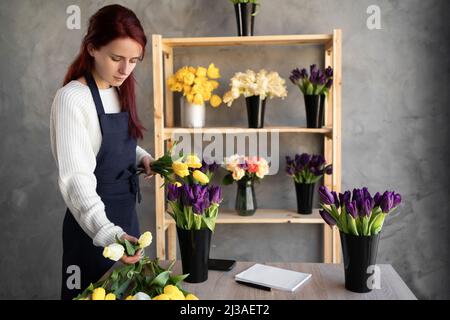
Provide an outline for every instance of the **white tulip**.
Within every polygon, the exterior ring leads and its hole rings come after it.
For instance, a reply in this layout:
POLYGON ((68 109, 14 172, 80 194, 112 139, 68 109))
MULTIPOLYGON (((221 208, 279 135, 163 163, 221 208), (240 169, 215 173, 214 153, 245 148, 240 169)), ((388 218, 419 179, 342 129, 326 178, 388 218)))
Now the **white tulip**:
POLYGON ((143 292, 139 292, 135 294, 132 300, 151 300, 150 296, 147 294, 143 292))
POLYGON ((152 236, 151 232, 148 231, 141 235, 138 241, 140 248, 144 248, 149 246, 151 244, 152 240, 152 236))
POLYGON ((104 248, 103 252, 103 256, 106 258, 108 258, 114 261, 118 261, 124 255, 125 249, 122 245, 117 243, 114 243, 104 248))

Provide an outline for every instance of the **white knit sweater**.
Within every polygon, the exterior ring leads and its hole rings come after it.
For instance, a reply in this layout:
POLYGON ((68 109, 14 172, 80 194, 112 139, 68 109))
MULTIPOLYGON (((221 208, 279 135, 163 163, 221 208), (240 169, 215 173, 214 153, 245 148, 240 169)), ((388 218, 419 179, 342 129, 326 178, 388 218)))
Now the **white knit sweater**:
MULTIPOLYGON (((50 119, 50 133, 52 153, 59 171, 58 182, 62 196, 67 206, 80 226, 93 240, 94 245, 104 247, 114 242, 116 235, 120 237, 124 232, 120 226, 116 226, 108 220, 105 211, 105 206, 96 190, 97 182, 94 172, 96 165, 96 156, 99 150, 102 139, 97 111, 88 86, 74 80, 58 90, 52 105, 50 119)), ((106 113, 120 113, 120 106, 117 92, 113 86, 112 88, 99 90, 103 105, 106 113)), ((143 157, 150 154, 137 145, 136 152, 136 160, 138 165, 143 157)))

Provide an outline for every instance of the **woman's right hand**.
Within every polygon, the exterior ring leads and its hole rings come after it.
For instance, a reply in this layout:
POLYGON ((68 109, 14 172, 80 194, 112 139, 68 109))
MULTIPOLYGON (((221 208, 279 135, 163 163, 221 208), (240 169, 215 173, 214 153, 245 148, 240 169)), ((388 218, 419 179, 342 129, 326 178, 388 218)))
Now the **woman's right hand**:
MULTIPOLYGON (((122 263, 130 265, 133 264, 137 263, 142 257, 142 249, 141 249, 137 251, 134 256, 128 256, 125 254, 120 260, 122 263)), ((131 236, 127 234, 125 234, 120 238, 123 240, 127 240, 131 243, 136 244, 138 241, 139 240, 135 237, 131 236)))

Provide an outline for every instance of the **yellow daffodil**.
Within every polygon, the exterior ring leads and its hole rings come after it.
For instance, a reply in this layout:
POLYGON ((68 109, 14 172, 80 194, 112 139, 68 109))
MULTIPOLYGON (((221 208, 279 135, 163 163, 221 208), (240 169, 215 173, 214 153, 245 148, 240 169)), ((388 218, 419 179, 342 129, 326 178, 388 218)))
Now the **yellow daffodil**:
POLYGON ((201 76, 203 77, 196 77, 194 81, 195 84, 203 85, 208 82, 208 78, 205 76, 201 76))
POLYGON ((180 83, 178 82, 174 84, 171 89, 172 91, 181 92, 183 89, 183 85, 180 83))
POLYGON ((203 91, 205 92, 201 93, 204 99, 204 101, 209 101, 211 99, 211 95, 212 96, 210 91, 203 91))
POLYGON ((104 301, 105 300, 116 300, 116 298, 115 294, 111 293, 108 293, 105 297, 104 301))
POLYGON ((95 289, 94 290, 92 294, 92 300, 105 300, 106 293, 104 288, 100 287, 95 289))
POLYGON ((194 98, 194 94, 190 93, 186 95, 186 98, 189 103, 193 103, 194 98))
POLYGON ((215 79, 220 78, 220 73, 218 67, 217 69, 213 63, 211 63, 208 68, 207 73, 208 77, 212 79, 215 79))
POLYGON ((195 170, 193 173, 193 178, 199 182, 203 184, 205 184, 209 183, 209 179, 207 175, 202 172, 198 170, 195 170))
POLYGON ((218 107, 222 102, 221 98, 217 95, 212 95, 211 100, 210 98, 210 103, 212 107, 218 107))
POLYGON ((208 82, 211 86, 213 90, 219 87, 219 82, 215 80, 209 80, 208 82))
POLYGON ((140 237, 138 241, 139 246, 141 249, 147 247, 151 244, 152 240, 152 233, 148 231, 144 233, 140 236, 140 237))
POLYGON ((162 293, 164 294, 161 294, 157 296, 156 296, 151 300, 170 300, 170 296, 169 295, 162 293))
POLYGON ((190 93, 192 88, 190 85, 184 85, 183 88, 183 94, 186 95, 190 93))
POLYGON ((203 89, 203 86, 200 84, 195 84, 194 86, 193 84, 191 91, 193 94, 202 93, 203 89))
POLYGON ((191 294, 187 294, 185 297, 185 300, 199 300, 198 297, 194 296, 196 295, 191 294))
POLYGON ((179 161, 174 161, 172 164, 172 168, 175 174, 182 178, 189 175, 189 172, 188 167, 186 164, 179 161))
POLYGON ((184 163, 190 168, 194 168, 196 169, 201 168, 202 164, 201 160, 194 154, 193 154, 186 156, 184 163))

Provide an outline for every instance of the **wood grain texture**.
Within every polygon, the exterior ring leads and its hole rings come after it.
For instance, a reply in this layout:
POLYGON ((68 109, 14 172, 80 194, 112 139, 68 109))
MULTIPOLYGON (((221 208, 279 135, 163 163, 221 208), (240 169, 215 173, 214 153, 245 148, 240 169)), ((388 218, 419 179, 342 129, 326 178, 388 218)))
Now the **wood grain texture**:
MULTIPOLYGON (((344 284, 344 270, 343 265, 339 264, 307 263, 263 263, 273 266, 306 273, 311 273, 312 277, 309 280, 293 293, 276 290, 270 292, 248 287, 234 282, 234 276, 253 265, 255 262, 238 262, 233 270, 227 272, 215 271, 209 271, 208 279, 205 283, 193 284, 183 282, 182 287, 188 291, 193 293, 203 300, 219 300, 223 299, 232 300, 242 300, 246 299, 251 300, 277 299, 290 300, 308 300, 312 299, 323 300, 416 300, 416 297, 403 281, 391 265, 383 264, 379 265, 381 272, 381 289, 375 289, 368 293, 361 294, 351 292, 345 289, 344 284)), ((174 274, 182 274, 181 262, 177 261, 174 267, 174 274)))

